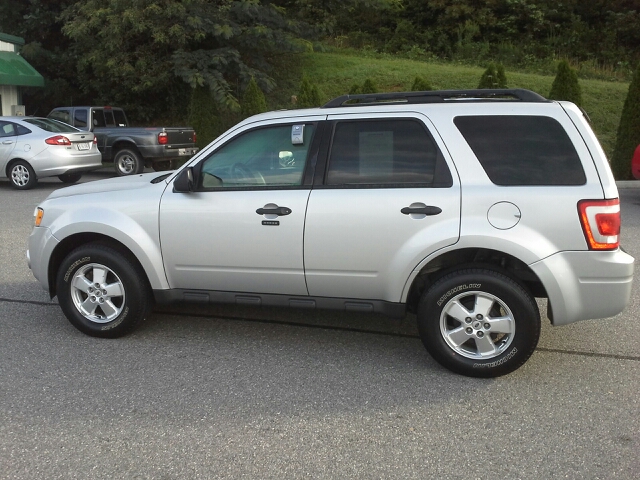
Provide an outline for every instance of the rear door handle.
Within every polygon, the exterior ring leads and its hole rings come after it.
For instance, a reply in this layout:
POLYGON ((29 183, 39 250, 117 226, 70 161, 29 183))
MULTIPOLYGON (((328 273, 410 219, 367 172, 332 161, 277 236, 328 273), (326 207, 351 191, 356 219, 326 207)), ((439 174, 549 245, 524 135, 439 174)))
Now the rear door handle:
POLYGON ((6 140, 2 142, 2 143, 6 145, 14 143, 14 141, 10 140, 6 140))
POLYGON ((401 209, 401 213, 406 215, 413 214, 423 214, 429 216, 440 214, 442 211, 442 209, 436 206, 423 206, 419 207, 405 207, 401 209))
POLYGON ((269 215, 284 216, 288 215, 292 213, 291 209, 287 207, 275 207, 273 208, 258 208, 256 211, 257 214, 262 215, 269 215))

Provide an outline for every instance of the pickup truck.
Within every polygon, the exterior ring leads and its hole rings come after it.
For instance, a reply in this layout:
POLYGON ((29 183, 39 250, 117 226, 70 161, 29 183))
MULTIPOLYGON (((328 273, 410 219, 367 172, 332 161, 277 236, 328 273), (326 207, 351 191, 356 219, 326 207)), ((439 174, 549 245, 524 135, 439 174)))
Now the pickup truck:
POLYGON ((75 106, 73 107, 56 107, 48 114, 48 118, 59 120, 82 130, 93 132, 97 138, 98 148, 102 155, 103 162, 113 162, 117 175, 123 176, 141 173, 147 165, 155 170, 164 170, 175 168, 178 160, 186 160, 199 150, 195 145, 197 133, 190 127, 131 127, 122 108, 107 106, 75 106))

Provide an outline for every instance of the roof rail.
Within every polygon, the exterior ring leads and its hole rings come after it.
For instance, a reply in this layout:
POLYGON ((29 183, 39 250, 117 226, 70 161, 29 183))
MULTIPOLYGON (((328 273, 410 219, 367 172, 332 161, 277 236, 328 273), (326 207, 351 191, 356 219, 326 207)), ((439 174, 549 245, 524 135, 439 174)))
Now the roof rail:
POLYGON ((440 103, 459 100, 472 102, 497 101, 546 102, 550 101, 532 91, 524 89, 474 89, 472 90, 452 90, 430 91, 404 92, 345 95, 336 98, 325 104, 322 108, 335 108, 343 106, 367 106, 371 105, 440 103))

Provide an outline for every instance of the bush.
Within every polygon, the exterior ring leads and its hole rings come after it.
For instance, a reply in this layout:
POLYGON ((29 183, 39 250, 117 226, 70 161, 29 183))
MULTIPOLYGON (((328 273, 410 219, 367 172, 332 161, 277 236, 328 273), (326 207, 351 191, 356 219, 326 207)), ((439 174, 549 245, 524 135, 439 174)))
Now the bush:
POLYGON ((414 81, 411 87, 411 91, 428 91, 433 90, 433 88, 429 82, 425 79, 423 77, 417 76, 414 80, 414 81))
POLYGON ((567 60, 563 60, 558 65, 557 74, 552 85, 548 98, 554 100, 563 100, 570 101, 581 107, 582 101, 581 89, 578 81, 577 73, 570 66, 567 60))
POLYGON ((496 69, 498 88, 504 88, 504 89, 508 88, 507 85, 507 81, 505 69, 503 65, 501 64, 497 64, 496 69))
POLYGON ((268 111, 267 110, 267 106, 264 94, 257 84, 254 78, 252 77, 244 93, 241 104, 241 112, 244 118, 254 115, 268 111))
POLYGON ((303 77, 299 88, 299 92, 297 98, 297 104, 299 108, 307 108, 318 107, 322 104, 320 97, 319 91, 317 86, 309 81, 307 77, 303 77))
POLYGON ((477 89, 486 89, 507 88, 507 82, 505 70, 503 64, 498 64, 490 63, 486 70, 482 75, 477 89))
POLYGON ((620 122, 617 133, 617 138, 611 165, 615 178, 619 180, 631 179, 631 162, 633 154, 637 146, 640 145, 640 64, 639 64, 631 81, 628 92, 622 111, 620 122))
POLYGON ((366 79, 363 84, 361 88, 361 93, 364 94, 371 94, 379 92, 376 86, 371 79, 366 79))

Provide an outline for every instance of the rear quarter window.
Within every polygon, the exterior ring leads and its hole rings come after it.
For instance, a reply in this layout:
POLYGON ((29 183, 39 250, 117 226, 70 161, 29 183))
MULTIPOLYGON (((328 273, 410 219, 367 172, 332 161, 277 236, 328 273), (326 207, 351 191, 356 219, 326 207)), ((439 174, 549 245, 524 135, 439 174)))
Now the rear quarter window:
POLYGON ((491 181, 497 185, 508 186, 552 186, 585 185, 586 178, 582 164, 573 144, 562 126, 553 118, 542 116, 515 116, 511 115, 499 116, 460 116, 455 118, 454 122, 481 164, 491 181))

